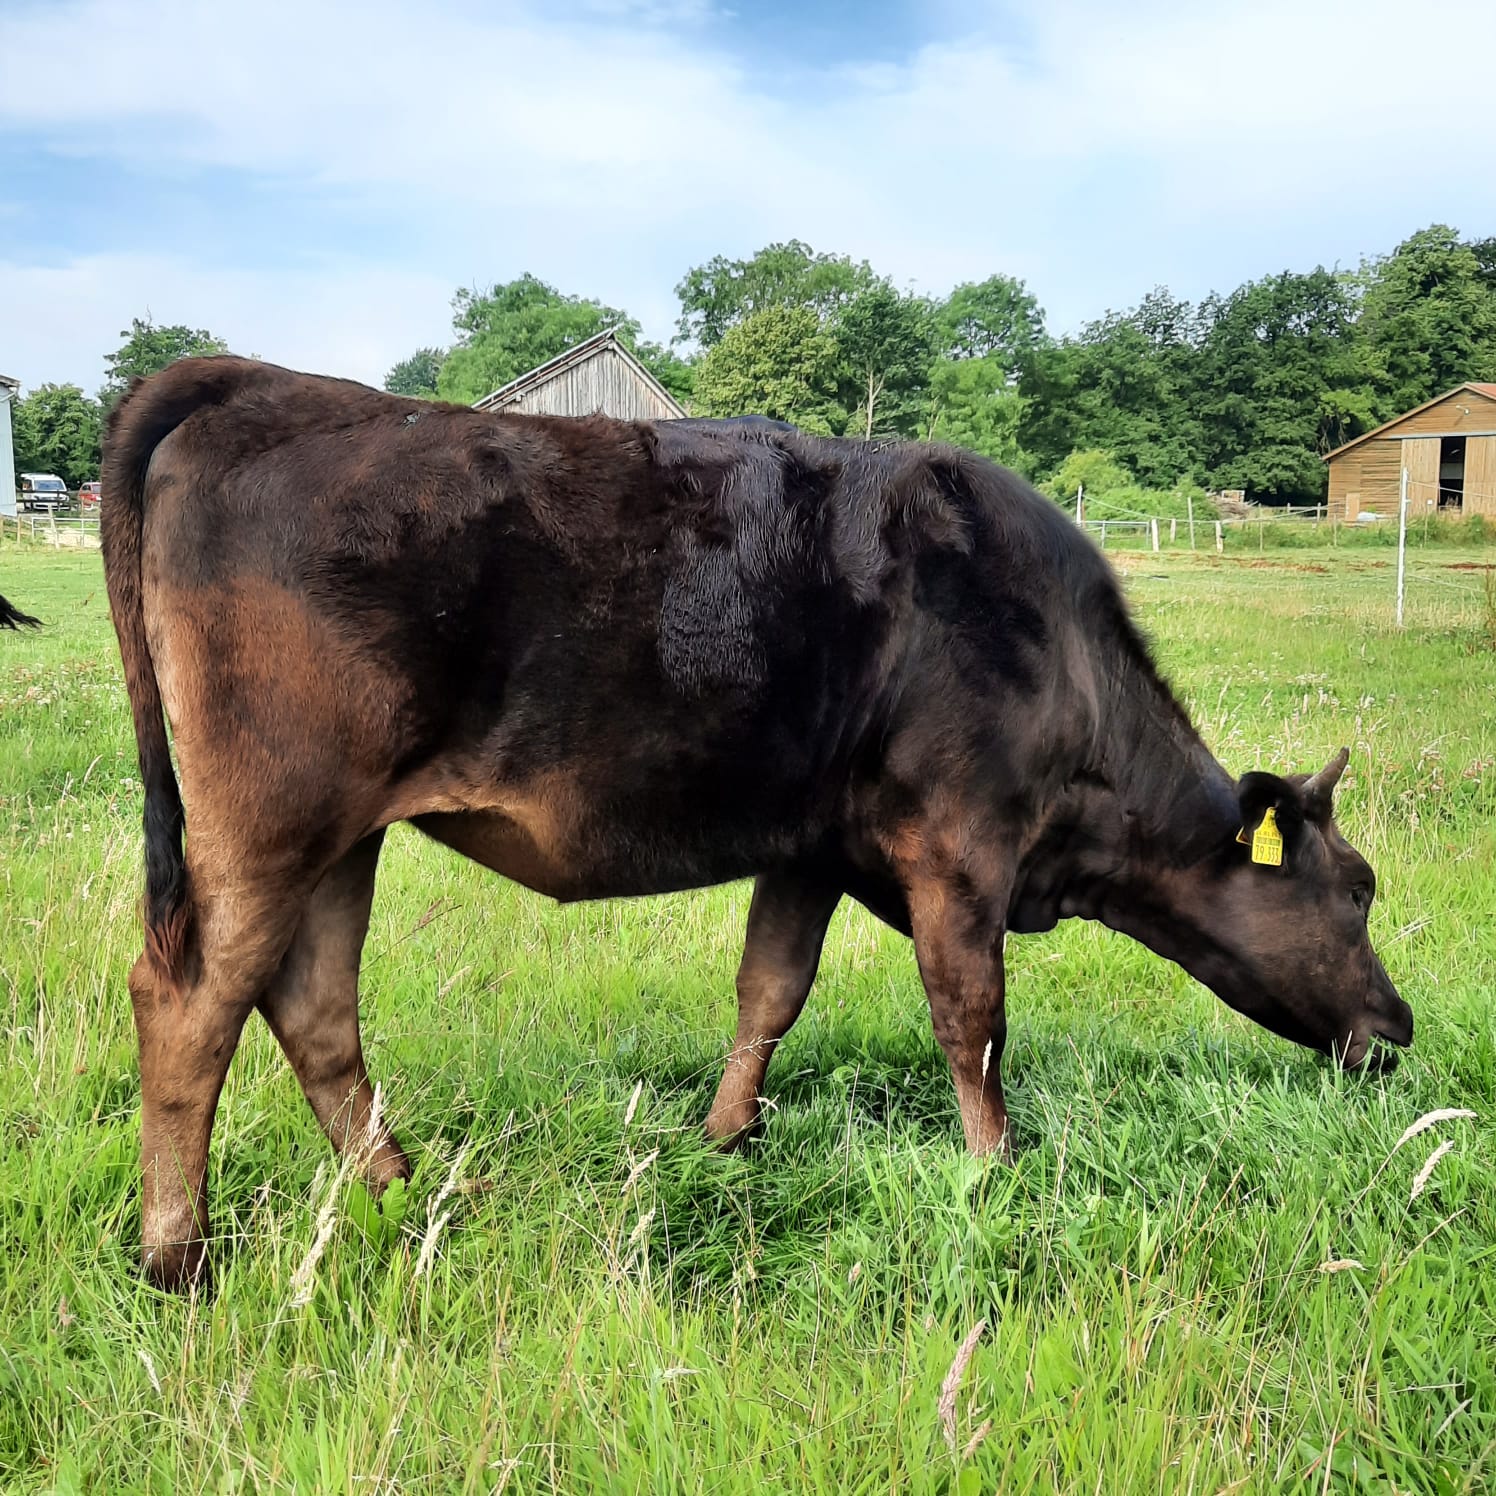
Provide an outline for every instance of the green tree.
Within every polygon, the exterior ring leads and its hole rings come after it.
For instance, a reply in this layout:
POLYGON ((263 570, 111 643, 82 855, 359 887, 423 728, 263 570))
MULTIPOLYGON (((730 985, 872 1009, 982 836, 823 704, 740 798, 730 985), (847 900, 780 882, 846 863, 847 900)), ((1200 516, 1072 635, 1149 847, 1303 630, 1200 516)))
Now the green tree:
POLYGON ((1044 317, 1037 300, 1020 280, 998 274, 979 282, 959 284, 936 310, 935 319, 940 353, 953 360, 996 359, 1010 379, 1015 379, 1025 359, 1046 340, 1044 317))
POLYGON ((1373 363, 1379 410, 1386 420, 1467 380, 1496 380, 1496 241, 1462 242, 1454 228, 1435 224, 1411 236, 1386 257, 1374 261, 1364 269, 1360 324, 1373 363))
POLYGON ((113 353, 105 356, 106 378, 99 394, 106 410, 111 408, 126 391, 134 379, 156 373, 183 357, 223 354, 230 351, 225 341, 204 329, 192 329, 184 325, 159 326, 153 323, 148 316, 145 320, 134 318, 130 329, 121 331, 122 345, 113 353))
POLYGON ((1048 493, 1067 506, 1075 500, 1078 489, 1093 497, 1114 494, 1135 486, 1132 476, 1116 459, 1112 453, 1099 449, 1081 449, 1070 453, 1045 487, 1048 493))
POLYGON ((875 281, 845 301, 831 329, 844 371, 844 405, 852 414, 852 427, 867 439, 879 431, 911 436, 918 428, 922 397, 927 386, 934 347, 929 305, 918 297, 900 294, 889 281, 875 281))
POLYGON ((768 307, 794 307, 810 309, 822 325, 828 324, 851 299, 878 280, 866 262, 855 263, 846 256, 819 254, 798 239, 769 245, 746 260, 731 260, 721 255, 688 272, 676 289, 681 306, 677 341, 694 341, 708 351, 734 326, 768 307))
POLYGON ((13 436, 17 471, 54 473, 74 488, 97 477, 100 464, 102 412, 98 403, 88 398, 78 386, 44 384, 24 398, 14 408, 13 436))
POLYGON ((622 311, 578 296, 566 295, 527 272, 511 282, 495 285, 485 291, 461 289, 453 299, 454 325, 458 340, 443 365, 437 382, 441 398, 469 405, 594 334, 616 325, 627 342, 637 337, 639 326, 622 311))
POLYGON ((1323 495, 1326 478, 1321 458, 1345 433, 1365 424, 1370 412, 1368 373, 1356 328, 1354 295, 1344 280, 1321 267, 1304 275, 1286 272, 1244 285, 1229 296, 1210 298, 1203 308, 1209 327, 1202 344, 1194 403, 1201 421, 1206 472, 1216 486, 1246 488, 1253 496, 1281 502, 1316 502, 1323 495))
POLYGON ((794 423, 808 431, 824 434, 841 432, 847 415, 837 400, 838 383, 844 366, 835 340, 825 331, 814 309, 802 306, 771 305, 733 324, 696 366, 695 405, 700 414, 711 416, 760 414, 794 423))
POLYGON ((1164 489, 1201 471, 1203 439, 1196 413, 1199 379, 1199 317, 1195 309, 1158 288, 1127 313, 1111 314, 1085 327, 1077 338, 1035 345, 1023 359, 1019 385, 1026 401, 1019 427, 1020 442, 1040 472, 1051 472, 1074 450, 1101 449, 1113 453, 1140 484, 1164 489))
POLYGON ((928 438, 946 441, 1013 468, 1025 470, 1029 464, 1017 438, 1025 401, 1011 384, 1000 353, 979 357, 939 360, 930 372, 928 438))
POLYGON ((671 349, 650 341, 639 340, 632 343, 632 351, 678 402, 685 406, 690 406, 694 394, 695 366, 671 349))
POLYGON ((417 350, 412 355, 393 366, 384 380, 384 388, 391 393, 415 398, 432 399, 437 397, 439 376, 446 356, 445 350, 428 346, 417 350))

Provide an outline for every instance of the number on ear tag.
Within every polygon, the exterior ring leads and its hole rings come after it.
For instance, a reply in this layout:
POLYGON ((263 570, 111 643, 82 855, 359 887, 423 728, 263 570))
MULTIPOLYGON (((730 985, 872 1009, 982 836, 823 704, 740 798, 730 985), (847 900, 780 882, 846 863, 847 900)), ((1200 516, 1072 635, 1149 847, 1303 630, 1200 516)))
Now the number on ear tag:
POLYGON ((1270 807, 1266 812, 1262 822, 1253 834, 1251 841, 1251 860, 1255 863, 1273 866, 1281 866, 1283 861, 1283 838, 1277 826, 1275 809, 1270 807))

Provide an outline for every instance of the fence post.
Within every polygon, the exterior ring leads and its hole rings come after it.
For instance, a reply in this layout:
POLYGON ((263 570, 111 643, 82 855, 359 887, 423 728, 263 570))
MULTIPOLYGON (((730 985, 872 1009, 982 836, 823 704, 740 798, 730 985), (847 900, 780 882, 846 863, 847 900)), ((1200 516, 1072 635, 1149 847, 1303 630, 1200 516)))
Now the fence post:
POLYGON ((1082 527, 1083 523, 1083 500, 1084 490, 1082 484, 1077 487, 1075 516, 1077 525, 1082 527))
POLYGON ((1216 549, 1218 553, 1223 553, 1224 549, 1223 528, 1221 523, 1218 519, 1215 523, 1215 537, 1216 549))
POLYGON ((1171 545, 1175 543, 1177 539, 1177 517, 1170 518, 1170 529, 1169 536, 1171 545))
POLYGON ((1193 501, 1192 496, 1187 496, 1188 520, 1190 547, 1192 551, 1196 549, 1195 530, 1195 524, 1193 510, 1193 501))
POLYGON ((1396 624, 1400 629, 1404 625, 1405 560, 1409 473, 1405 465, 1401 470, 1400 485, 1396 612, 1396 624))
POLYGON ((1157 517, 1153 517, 1150 521, 1152 551, 1156 554, 1160 549, 1160 542, 1159 527, 1157 517))

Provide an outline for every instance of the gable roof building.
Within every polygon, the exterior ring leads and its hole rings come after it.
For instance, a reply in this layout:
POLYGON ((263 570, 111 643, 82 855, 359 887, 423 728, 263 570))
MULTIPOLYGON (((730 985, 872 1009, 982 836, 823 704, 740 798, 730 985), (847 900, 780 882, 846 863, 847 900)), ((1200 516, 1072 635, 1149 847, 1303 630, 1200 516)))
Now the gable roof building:
POLYGON ((1496 517, 1496 383, 1466 382, 1329 453, 1329 505, 1351 522, 1364 512, 1396 515, 1399 505, 1402 470, 1408 469, 1409 514, 1421 514, 1431 509, 1496 517))
POLYGON ((599 413, 616 418, 642 420, 679 418, 687 412, 619 339, 611 327, 576 345, 476 402, 476 410, 513 410, 527 413, 581 416, 599 413))

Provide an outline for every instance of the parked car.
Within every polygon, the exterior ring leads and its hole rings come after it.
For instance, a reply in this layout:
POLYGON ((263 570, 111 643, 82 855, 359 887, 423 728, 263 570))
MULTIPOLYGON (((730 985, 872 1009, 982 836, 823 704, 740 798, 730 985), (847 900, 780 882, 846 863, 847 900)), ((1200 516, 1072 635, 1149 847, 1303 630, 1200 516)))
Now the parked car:
POLYGON ((101 497, 101 481, 95 480, 83 484, 80 488, 78 494, 78 499, 81 509, 86 510, 97 508, 101 497))
POLYGON ((56 475, 41 473, 21 473, 18 500, 18 512, 56 512, 68 509, 71 505, 71 497, 63 480, 56 475))

